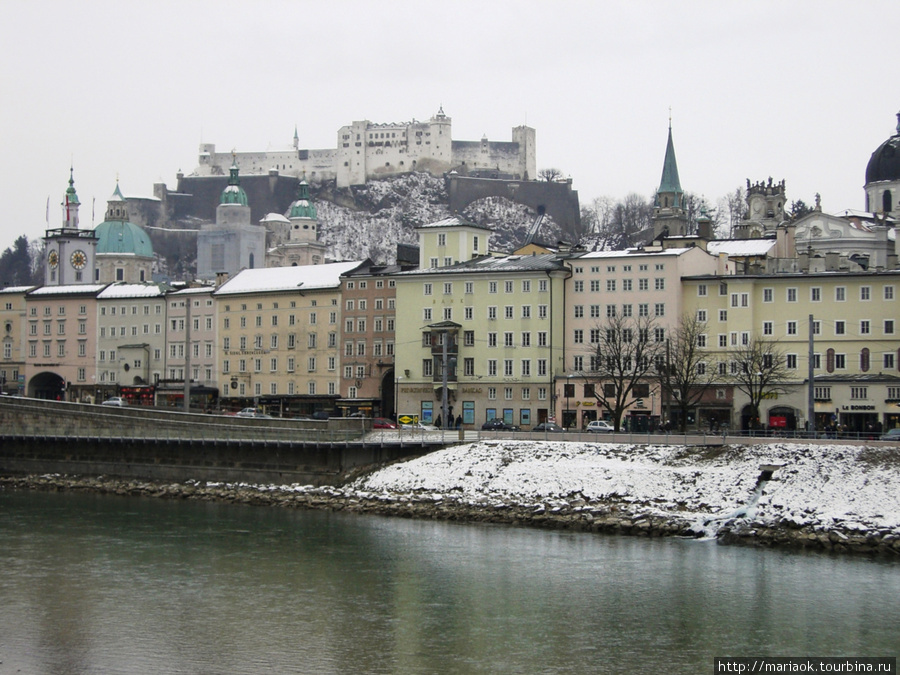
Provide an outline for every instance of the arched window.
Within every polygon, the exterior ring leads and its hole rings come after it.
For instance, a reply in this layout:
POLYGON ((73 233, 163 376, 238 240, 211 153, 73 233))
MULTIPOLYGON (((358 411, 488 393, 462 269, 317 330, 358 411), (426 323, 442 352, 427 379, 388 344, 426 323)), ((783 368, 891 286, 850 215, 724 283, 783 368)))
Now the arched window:
POLYGON ((890 190, 885 190, 882 196, 882 208, 885 213, 891 212, 893 210, 892 205, 892 195, 890 190))
POLYGON ((870 350, 867 348, 862 348, 860 356, 860 369, 864 372, 868 372, 870 365, 870 350))
POLYGON ((254 269, 254 254, 251 252, 249 255, 249 260, 248 265, 250 269, 254 269))

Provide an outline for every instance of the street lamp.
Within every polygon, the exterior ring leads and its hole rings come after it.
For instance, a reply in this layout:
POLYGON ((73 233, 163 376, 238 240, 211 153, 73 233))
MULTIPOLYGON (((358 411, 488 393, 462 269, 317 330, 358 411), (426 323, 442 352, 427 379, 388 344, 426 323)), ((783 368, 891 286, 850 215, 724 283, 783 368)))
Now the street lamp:
POLYGON ((570 373, 566 376, 567 378, 565 386, 566 404, 566 408, 563 414, 563 424, 564 428, 568 429, 570 425, 569 424, 569 418, 568 414, 569 410, 569 393, 571 384, 571 379, 574 375, 570 373))
POLYGON ((401 375, 397 374, 395 381, 395 404, 394 415, 395 423, 399 425, 399 393, 400 381, 403 379, 401 375))

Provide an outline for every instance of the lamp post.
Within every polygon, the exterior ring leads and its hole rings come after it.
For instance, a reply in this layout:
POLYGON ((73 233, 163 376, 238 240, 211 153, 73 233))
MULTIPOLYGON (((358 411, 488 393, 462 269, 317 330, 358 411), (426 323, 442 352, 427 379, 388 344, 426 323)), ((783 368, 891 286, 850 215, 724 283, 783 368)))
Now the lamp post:
POLYGON ((563 412, 563 424, 564 428, 568 430, 569 426, 569 419, 568 415, 569 409, 569 395, 571 379, 573 375, 570 372, 566 377, 565 389, 566 401, 566 408, 563 412))
POLYGON ((402 376, 397 373, 395 380, 395 392, 394 413, 395 423, 399 426, 399 393, 400 381, 402 380, 402 376))

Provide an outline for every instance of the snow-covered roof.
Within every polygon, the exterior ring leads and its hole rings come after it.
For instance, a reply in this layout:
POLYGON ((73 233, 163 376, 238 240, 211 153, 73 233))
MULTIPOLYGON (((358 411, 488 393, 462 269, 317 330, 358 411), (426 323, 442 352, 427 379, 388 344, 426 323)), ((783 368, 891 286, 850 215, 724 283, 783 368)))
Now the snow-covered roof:
POLYGON ((575 260, 594 259, 604 259, 628 257, 634 257, 643 255, 656 257, 668 255, 673 256, 681 255, 691 250, 695 250, 697 247, 683 247, 676 248, 675 247, 662 250, 648 250, 633 248, 615 251, 598 251, 585 253, 574 258, 575 260))
POLYGON ((29 296, 46 296, 66 294, 83 294, 98 293, 106 287, 106 284, 76 284, 78 285, 55 286, 43 286, 35 289, 28 293, 29 296))
POLYGON ((340 276, 358 267, 364 261, 352 261, 317 265, 252 269, 244 270, 224 284, 215 292, 215 296, 268 291, 306 290, 315 289, 336 288, 340 286, 340 276))
POLYGON ((710 241, 707 246, 709 252, 714 255, 718 255, 724 253, 731 257, 758 256, 767 256, 776 243, 775 239, 747 239, 745 240, 718 240, 710 241))
POLYGON ((397 276, 431 274, 450 274, 480 272, 518 272, 542 270, 563 269, 560 257, 555 254, 524 254, 520 255, 509 255, 500 257, 492 256, 486 256, 448 266, 436 268, 416 269, 397 273, 397 276))
POLYGON ((36 287, 33 286, 18 286, 14 287, 9 287, 0 289, 0 293, 24 293, 29 291, 36 287))
POLYGON ((215 287, 212 285, 205 285, 203 286, 193 287, 176 290, 170 292, 169 295, 201 294, 209 293, 215 290, 215 287))
POLYGON ((166 289, 164 286, 157 284, 143 284, 115 283, 110 285, 96 296, 102 300, 120 298, 129 298, 156 297, 165 295, 166 289))
POLYGON ((491 228, 474 223, 459 216, 452 216, 442 220, 418 226, 418 229, 426 229, 437 228, 456 227, 463 226, 486 230, 491 230, 491 228))
POLYGON ((272 212, 265 215, 260 222, 275 222, 290 223, 289 219, 280 213, 276 213, 272 212))

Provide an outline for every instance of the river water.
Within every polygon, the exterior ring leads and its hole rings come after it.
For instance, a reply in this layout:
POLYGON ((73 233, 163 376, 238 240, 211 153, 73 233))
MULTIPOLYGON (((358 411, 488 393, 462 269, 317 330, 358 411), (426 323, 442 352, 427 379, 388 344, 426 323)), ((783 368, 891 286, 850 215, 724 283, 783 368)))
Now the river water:
POLYGON ((713 542, 672 539, 659 540, 231 505, 64 493, 0 492, 0 674, 213 673, 712 673, 713 656, 897 656, 900 646, 900 562, 718 546, 713 542))

